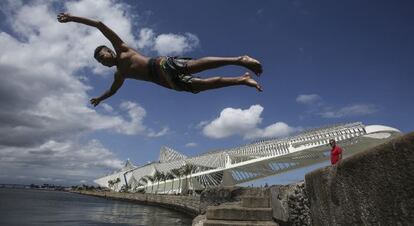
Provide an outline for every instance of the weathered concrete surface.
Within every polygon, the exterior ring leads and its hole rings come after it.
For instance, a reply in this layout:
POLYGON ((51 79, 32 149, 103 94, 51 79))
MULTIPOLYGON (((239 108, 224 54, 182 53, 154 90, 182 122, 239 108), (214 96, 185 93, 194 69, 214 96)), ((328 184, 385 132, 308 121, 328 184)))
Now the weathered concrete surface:
POLYGON ((240 202, 243 197, 254 196, 258 197, 259 196, 269 196, 269 190, 265 188, 261 188, 255 187, 256 188, 242 187, 216 187, 218 188, 213 188, 202 192, 200 199, 200 211, 203 215, 206 211, 208 206, 215 206, 219 205, 223 203, 240 202))
POLYGON ((130 193, 108 192, 82 191, 78 191, 77 193, 88 195, 96 196, 105 198, 122 200, 135 202, 150 205, 155 205, 160 206, 182 212, 192 216, 197 216, 200 212, 200 197, 194 196, 167 195, 146 194, 136 193, 130 193))
POLYGON ((253 208, 269 208, 269 197, 260 197, 252 196, 248 196, 246 197, 242 197, 242 207, 253 208))
MULTIPOLYGON (((242 207, 252 207, 255 205, 263 205, 254 207, 266 207, 267 202, 266 198, 262 199, 263 197, 267 197, 269 204, 273 212, 273 219, 282 226, 289 225, 289 226, 298 225, 302 226, 307 225, 311 225, 309 201, 306 195, 304 182, 299 182, 299 183, 287 185, 275 185, 270 187, 256 188, 237 187, 217 188, 208 190, 202 193, 200 200, 200 213, 205 213, 208 206, 229 205, 239 205, 240 201, 242 207), (255 203, 248 204, 249 197, 261 197, 262 200, 255 203)), ((201 225, 206 219, 204 215, 200 215, 200 218, 198 218, 193 221, 193 225, 201 225)))
POLYGON ((193 221, 193 225, 216 226, 278 226, 278 224, 272 220, 272 210, 269 206, 269 197, 268 193, 268 189, 244 189, 243 192, 237 192, 241 196, 241 201, 237 201, 229 203, 223 203, 217 206, 208 206, 205 217, 201 217, 198 219, 193 221))
POLYGON ((271 210, 269 207, 269 190, 265 188, 229 187, 223 187, 219 188, 215 188, 202 192, 200 200, 200 212, 206 215, 200 215, 193 220, 193 226, 210 225, 268 225, 277 226, 277 224, 272 221, 271 210), (262 213, 257 212, 258 208, 263 209, 262 207, 267 207, 265 221, 259 221, 262 213))
POLYGON ((203 225, 204 226, 277 226, 279 225, 275 222, 271 221, 231 221, 213 220, 206 220, 203 225))
POLYGON ((205 215, 198 215, 198 216, 194 218, 192 222, 192 226, 203 226, 205 221, 207 220, 205 215))
POLYGON ((287 222, 289 217, 289 210, 288 201, 289 201, 288 197, 290 192, 288 186, 283 186, 277 185, 275 186, 271 186, 270 189, 270 205, 272 208, 273 213, 273 218, 280 222, 287 222))
POLYGON ((414 225, 414 132, 395 139, 388 143, 378 146, 355 155, 341 161, 338 165, 326 167, 312 172, 305 176, 306 188, 310 200, 313 225, 414 225))
POLYGON ((251 221, 272 221, 272 208, 248 208, 237 206, 211 206, 207 208, 206 216, 208 220, 230 220, 251 221))
POLYGON ((288 225, 291 226, 302 226, 311 225, 311 219, 310 206, 307 194, 305 189, 305 185, 303 181, 295 184, 283 185, 274 185, 269 188, 270 192, 270 206, 273 211, 273 218, 282 226, 288 225))

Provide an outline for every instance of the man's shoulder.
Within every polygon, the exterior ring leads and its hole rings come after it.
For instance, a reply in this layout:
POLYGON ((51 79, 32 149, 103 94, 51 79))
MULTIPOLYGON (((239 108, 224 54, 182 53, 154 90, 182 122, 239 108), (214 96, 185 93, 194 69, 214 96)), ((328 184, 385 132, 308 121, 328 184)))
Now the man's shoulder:
POLYGON ((124 41, 120 46, 120 47, 126 51, 133 50, 132 48, 128 46, 124 41))
POLYGON ((124 42, 115 47, 115 49, 118 55, 119 54, 123 53, 133 50, 131 51, 135 51, 124 42))

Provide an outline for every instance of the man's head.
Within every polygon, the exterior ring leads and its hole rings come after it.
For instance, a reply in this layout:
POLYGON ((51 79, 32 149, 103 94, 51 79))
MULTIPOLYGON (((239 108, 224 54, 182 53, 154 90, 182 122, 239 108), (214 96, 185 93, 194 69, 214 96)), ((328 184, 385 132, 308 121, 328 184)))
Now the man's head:
POLYGON ((116 63, 116 54, 108 47, 103 45, 96 47, 94 54, 94 58, 99 62, 105 66, 111 67, 115 65, 116 63))
POLYGON ((330 146, 333 147, 337 144, 336 143, 335 139, 330 139, 329 142, 330 146))

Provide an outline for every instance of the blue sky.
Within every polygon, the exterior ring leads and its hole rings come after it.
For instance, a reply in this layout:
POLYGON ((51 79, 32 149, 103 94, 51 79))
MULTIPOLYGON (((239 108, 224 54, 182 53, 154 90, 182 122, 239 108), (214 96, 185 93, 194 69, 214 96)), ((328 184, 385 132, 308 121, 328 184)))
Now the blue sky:
MULTIPOLYGON (((412 85, 414 81, 414 28, 413 3, 409 1, 220 1, 98 1, 84 0, 61 3, 45 1, 12 1, 1 3, 1 17, 8 18, 0 23, 0 75, 1 112, 0 134, 1 182, 32 182, 72 183, 89 182, 94 178, 118 167, 127 157, 139 165, 158 158, 160 146, 166 145, 189 156, 210 150, 237 146, 268 136, 285 136, 301 130, 336 123, 360 121, 366 124, 381 124, 397 128, 404 132, 413 131, 414 123, 410 116, 414 114, 412 85), (56 23, 55 16, 61 11, 68 11, 73 14, 102 20, 117 32, 126 42, 146 55, 179 55, 197 58, 205 56, 235 56, 247 54, 260 60, 265 71, 258 80, 265 91, 261 93, 247 87, 232 87, 195 94, 172 91, 147 82, 128 80, 117 94, 96 108, 88 106, 88 99, 99 95, 109 87, 113 71, 98 64, 92 57, 94 47, 105 43, 105 39, 95 30, 80 25, 56 23)), ((200 73, 201 77, 216 76, 237 76, 246 72, 244 68, 229 66, 200 73)))

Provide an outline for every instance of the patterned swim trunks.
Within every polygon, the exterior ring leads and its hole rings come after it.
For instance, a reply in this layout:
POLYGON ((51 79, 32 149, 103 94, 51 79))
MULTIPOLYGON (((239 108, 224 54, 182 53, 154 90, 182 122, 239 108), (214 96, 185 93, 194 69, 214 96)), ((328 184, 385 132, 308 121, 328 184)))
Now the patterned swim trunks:
POLYGON ((164 77, 170 85, 172 89, 179 91, 185 91, 194 93, 198 93, 199 91, 194 90, 192 86, 192 82, 193 78, 198 78, 189 73, 187 66, 188 61, 192 58, 186 58, 172 57, 166 56, 168 57, 162 57, 160 64, 162 70, 165 75, 168 75, 164 77))

